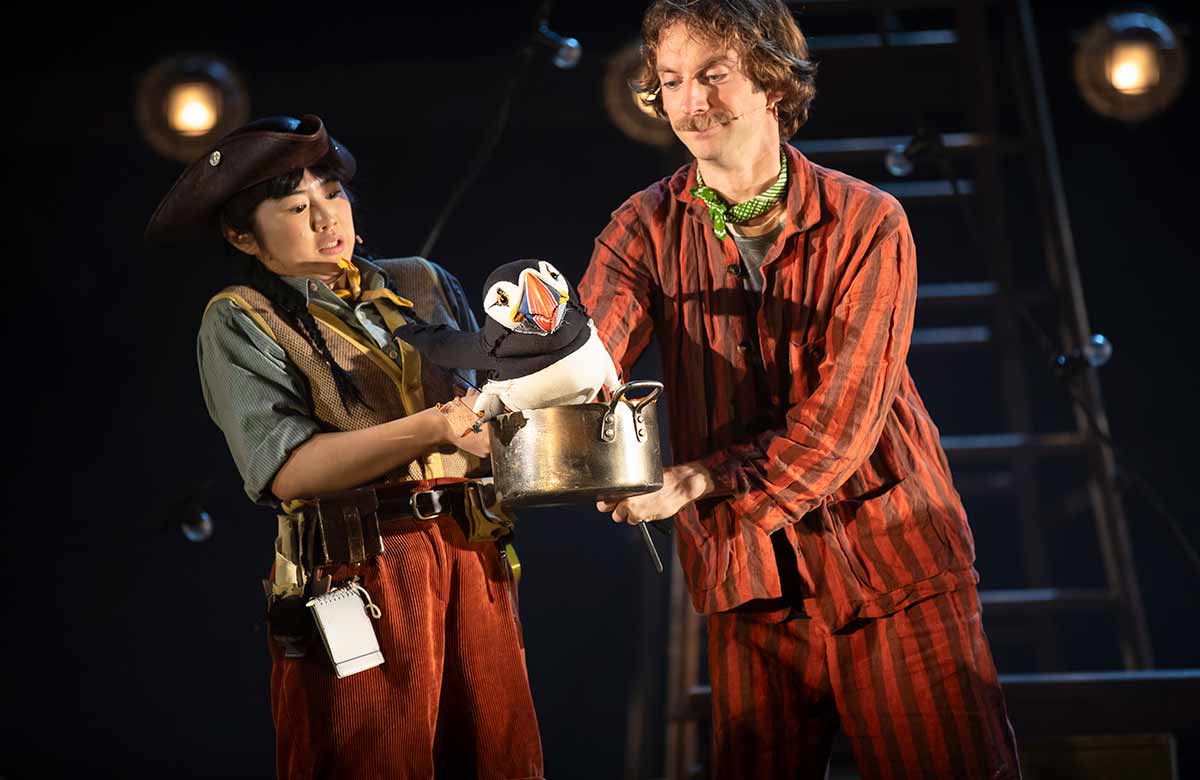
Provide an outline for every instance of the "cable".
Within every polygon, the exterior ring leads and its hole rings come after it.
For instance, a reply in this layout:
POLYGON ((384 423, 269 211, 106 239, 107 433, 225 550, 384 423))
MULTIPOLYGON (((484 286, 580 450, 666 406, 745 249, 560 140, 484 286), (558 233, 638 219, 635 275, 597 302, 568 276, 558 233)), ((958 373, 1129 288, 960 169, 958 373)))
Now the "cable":
MULTIPOLYGON (((1093 431, 1107 447, 1114 460, 1122 470, 1118 477, 1126 478, 1139 488, 1152 507, 1165 521, 1189 560, 1200 574, 1200 554, 1187 535, 1183 526, 1168 508, 1158 492, 1145 477, 1120 454, 1114 441, 1100 426, 1094 411, 1087 401, 1079 395, 1077 387, 1068 381, 1065 385, 1072 399, 1084 415, 1093 431)), ((1035 136, 1036 130, 1029 103, 1033 99, 1029 92, 1021 88, 1017 99, 1018 113, 1023 129, 1027 136, 1035 136)), ((1008 50, 1007 61, 1015 76, 1015 80, 1019 87, 1023 87, 1025 83, 1020 74, 1020 64, 1016 57, 1016 46, 1008 50)), ((1027 312, 1017 307, 1044 345, 1051 344, 1049 337, 1039 329, 1027 312)), ((1022 21, 1028 35, 1032 34, 1031 19, 1028 15, 1029 5, 1022 3, 1022 21)), ((1059 374, 1060 378, 1069 380, 1071 376, 1059 374)), ((1048 151, 1053 159, 1053 149, 1048 151)))
POLYGON ((534 33, 518 53, 517 62, 503 90, 501 103, 496 115, 467 173, 449 197, 420 251, 420 256, 428 258, 452 210, 483 169, 499 141, 508 121, 513 97, 518 85, 525 75, 538 46, 548 46, 556 51, 553 61, 556 66, 562 69, 571 69, 577 65, 582 51, 577 39, 562 36, 550 29, 548 22, 554 0, 543 0, 537 14, 534 33))
MULTIPOLYGON (((1187 535, 1183 526, 1168 508, 1158 492, 1144 476, 1122 456, 1110 435, 1104 431, 1093 408, 1070 381, 1074 376, 1067 372, 1055 372, 1073 403, 1080 409, 1092 434, 1104 444, 1122 471, 1117 477, 1128 476, 1128 480, 1142 491, 1153 509, 1157 511, 1165 521, 1192 565, 1200 574, 1200 554, 1187 535)), ((965 195, 959 186, 946 148, 940 133, 929 129, 918 109, 914 107, 917 114, 917 134, 928 136, 925 141, 933 141, 922 145, 924 152, 932 156, 950 187, 972 244, 979 253, 986 251, 965 195)), ((1047 365, 1052 365, 1061 352, 1052 339, 1036 321, 1029 310, 1015 297, 998 285, 996 289, 1000 300, 1018 314, 1038 341, 1047 358, 1047 365)), ((884 49, 890 47, 883 14, 877 14, 877 20, 884 49)), ((1030 119, 1027 106, 1022 103, 1020 112, 1025 131, 1030 132, 1030 119)))
MULTIPOLYGON (((1161 514, 1194 567, 1200 574, 1200 554, 1187 536, 1182 525, 1167 508, 1165 502, 1145 477, 1122 456, 1111 436, 1102 429, 1094 409, 1070 382, 1072 375, 1067 372, 1055 372, 1069 396, 1083 414, 1091 433, 1104 443, 1124 474, 1128 474, 1149 500, 1152 507, 1161 514)), ((1020 316, 1037 340, 1047 359, 1047 365, 1053 365, 1055 359, 1061 352, 1025 306, 1007 291, 997 286, 998 297, 1020 316)), ((962 212, 971 241, 978 252, 983 250, 978 231, 970 212, 965 195, 957 185, 950 167, 948 154, 943 144, 937 144, 932 147, 945 177, 950 182, 954 197, 962 212)))
MULTIPOLYGON (((1192 564, 1200 574, 1200 554, 1187 536, 1183 526, 1168 509, 1165 502, 1145 477, 1120 454, 1111 436, 1102 429, 1096 413, 1071 382, 1072 376, 1069 372, 1055 372, 1071 400, 1081 411, 1092 435, 1104 444, 1121 470, 1117 480, 1124 476, 1143 492, 1151 505, 1165 521, 1192 564)), ((913 108, 916 131, 903 156, 913 161, 910 150, 919 148, 919 154, 931 156, 949 185, 960 212, 971 243, 977 252, 984 253, 984 244, 964 193, 959 185, 947 150, 940 133, 931 129, 925 119, 920 106, 914 103, 913 108)), ((1002 286, 997 285, 998 298, 1024 321, 1046 355, 1048 365, 1052 365, 1061 352, 1025 306, 1002 286)), ((888 49, 892 48, 887 14, 879 2, 871 3, 882 47, 888 49)), ((1028 106, 1018 99, 1022 123, 1027 134, 1032 134, 1028 106)))
POLYGON ((519 51, 516 65, 504 89, 502 101, 496 116, 477 153, 467 174, 452 193, 441 211, 420 251, 420 256, 428 258, 435 243, 449 215, 461 197, 479 175, 498 143, 509 117, 513 95, 518 84, 524 75, 534 55, 534 45, 529 43, 519 51))

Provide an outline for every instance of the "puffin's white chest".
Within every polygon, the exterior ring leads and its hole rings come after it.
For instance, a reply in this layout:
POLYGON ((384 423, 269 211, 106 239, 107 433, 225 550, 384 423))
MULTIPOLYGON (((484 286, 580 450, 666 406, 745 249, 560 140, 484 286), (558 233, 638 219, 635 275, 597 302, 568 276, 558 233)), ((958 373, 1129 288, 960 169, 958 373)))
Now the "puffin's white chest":
POLYGON ((595 399, 601 387, 614 382, 616 373, 610 356, 600 340, 593 325, 589 323, 592 333, 583 346, 549 366, 534 373, 508 380, 487 382, 481 389, 482 393, 496 394, 510 410, 534 409, 567 404, 588 403, 595 399))

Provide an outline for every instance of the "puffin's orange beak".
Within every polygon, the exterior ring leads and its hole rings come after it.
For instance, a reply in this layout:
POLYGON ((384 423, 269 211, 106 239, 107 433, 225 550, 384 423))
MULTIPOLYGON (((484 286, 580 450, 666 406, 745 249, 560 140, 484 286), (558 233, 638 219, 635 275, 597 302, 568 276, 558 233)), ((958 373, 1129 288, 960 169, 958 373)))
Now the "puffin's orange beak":
POLYGON ((522 272, 522 298, 517 311, 535 325, 544 333, 550 333, 558 321, 558 309, 565 304, 565 297, 545 283, 539 276, 533 273, 522 272))

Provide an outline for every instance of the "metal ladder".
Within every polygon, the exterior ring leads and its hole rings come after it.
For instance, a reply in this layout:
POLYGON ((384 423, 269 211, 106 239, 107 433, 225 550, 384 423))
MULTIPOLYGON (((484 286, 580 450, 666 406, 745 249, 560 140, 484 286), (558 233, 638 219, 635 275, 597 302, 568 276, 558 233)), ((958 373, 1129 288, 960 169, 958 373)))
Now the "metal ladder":
MULTIPOLYGON (((942 437, 977 543, 985 626, 993 645, 1027 646, 1029 656, 995 654, 999 671, 1059 671, 1071 665, 1058 626, 1063 620, 1104 618, 1113 636, 1113 663, 1132 670, 1153 666, 1151 650, 1112 453, 1104 444, 1109 429, 1094 368, 1056 377, 1054 364, 1092 336, 1083 299, 1029 0, 884 0, 810 0, 791 4, 820 69, 812 120, 791 142, 814 162, 864 178, 897 197, 908 212, 916 241, 921 282, 909 366, 942 437), (919 124, 933 141, 934 152, 905 179, 888 175, 882 161, 918 133, 919 124), (1096 586, 1061 582, 1084 558, 1094 559, 1096 586), (948 394, 944 391, 954 363, 954 382, 976 381, 948 394), (1082 527, 1095 550, 1082 541, 1082 527)), ((631 700, 625 777, 705 778, 709 709, 703 618, 693 611, 678 561, 673 555, 669 585, 665 700, 662 724, 647 717, 647 692, 638 689, 631 700), (647 746, 662 738, 661 763, 647 746)))

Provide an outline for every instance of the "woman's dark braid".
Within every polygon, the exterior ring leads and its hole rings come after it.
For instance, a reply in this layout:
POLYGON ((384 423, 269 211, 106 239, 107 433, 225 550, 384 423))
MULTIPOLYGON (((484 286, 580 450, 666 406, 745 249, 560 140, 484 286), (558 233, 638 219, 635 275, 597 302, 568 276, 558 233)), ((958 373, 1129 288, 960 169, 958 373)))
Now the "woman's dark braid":
POLYGON ((268 298, 277 314, 312 345, 326 362, 332 374, 338 394, 344 409, 349 413, 350 403, 356 402, 371 410, 356 382, 335 360, 313 315, 309 312, 303 295, 291 287, 278 276, 267 269, 256 259, 233 250, 243 264, 248 284, 268 298))

